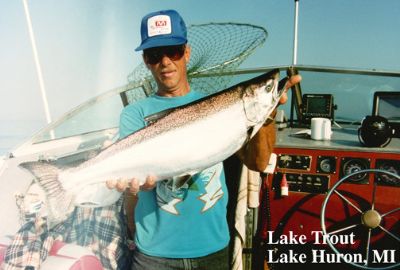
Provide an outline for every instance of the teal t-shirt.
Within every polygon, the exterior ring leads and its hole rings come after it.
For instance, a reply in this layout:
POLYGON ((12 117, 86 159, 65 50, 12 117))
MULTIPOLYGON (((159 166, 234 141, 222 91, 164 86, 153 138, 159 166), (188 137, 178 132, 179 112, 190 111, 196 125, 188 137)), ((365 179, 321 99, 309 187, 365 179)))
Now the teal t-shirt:
MULTIPOLYGON (((228 198, 224 172, 222 162, 194 175, 180 189, 174 186, 175 179, 170 179, 157 182, 156 188, 151 191, 142 191, 138 193, 139 199, 135 211, 135 220, 136 230, 135 241, 138 249, 143 253, 153 256, 169 258, 192 258, 204 256, 213 253, 226 247, 229 241, 229 232, 226 220, 226 210, 228 198)), ((203 97, 200 93, 192 91, 184 96, 174 97, 163 97, 154 95, 125 107, 121 114, 120 123, 120 138, 124 137, 146 126, 145 117, 158 112, 185 104, 203 97)), ((158 153, 150 153, 156 158, 158 153)))

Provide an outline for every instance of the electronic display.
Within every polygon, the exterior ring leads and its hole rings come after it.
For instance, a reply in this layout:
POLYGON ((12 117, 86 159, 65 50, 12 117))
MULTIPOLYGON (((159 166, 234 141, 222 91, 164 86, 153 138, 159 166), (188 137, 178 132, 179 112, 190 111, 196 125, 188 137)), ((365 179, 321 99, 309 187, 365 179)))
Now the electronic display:
POLYGON ((400 122, 400 93, 396 94, 385 93, 384 95, 378 95, 376 98, 376 104, 375 115, 379 115, 384 117, 390 121, 393 121, 400 122))
POLYGON ((333 119, 333 96, 329 94, 304 94, 303 97, 303 115, 304 119, 308 122, 311 118, 316 117, 321 117, 326 118, 333 119))
POLYGON ((308 103, 307 101, 307 106, 306 110, 307 112, 311 112, 319 114, 323 114, 326 113, 326 107, 328 102, 325 97, 316 96, 318 97, 313 97, 311 101, 310 99, 308 103))

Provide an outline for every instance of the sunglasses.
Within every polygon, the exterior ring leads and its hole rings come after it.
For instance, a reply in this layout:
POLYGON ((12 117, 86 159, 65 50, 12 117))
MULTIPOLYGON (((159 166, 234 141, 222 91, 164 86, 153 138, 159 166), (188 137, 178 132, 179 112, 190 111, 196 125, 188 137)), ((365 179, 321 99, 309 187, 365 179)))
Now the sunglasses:
POLYGON ((153 65, 154 65, 160 62, 164 56, 166 56, 173 61, 177 61, 177 60, 181 59, 185 51, 185 45, 177 45, 175 46, 168 46, 152 48, 144 50, 143 54, 147 63, 153 65))

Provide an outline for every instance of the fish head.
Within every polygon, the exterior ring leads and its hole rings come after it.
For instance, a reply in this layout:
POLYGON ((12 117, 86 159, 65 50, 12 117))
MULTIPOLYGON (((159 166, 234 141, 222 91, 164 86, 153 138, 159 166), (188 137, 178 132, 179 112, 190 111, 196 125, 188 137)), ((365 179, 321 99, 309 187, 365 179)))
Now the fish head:
POLYGON ((280 98, 283 93, 283 89, 279 89, 279 70, 273 70, 254 79, 249 82, 245 89, 243 93, 243 105, 247 120, 247 124, 248 128, 262 125, 268 118, 278 103, 280 98))

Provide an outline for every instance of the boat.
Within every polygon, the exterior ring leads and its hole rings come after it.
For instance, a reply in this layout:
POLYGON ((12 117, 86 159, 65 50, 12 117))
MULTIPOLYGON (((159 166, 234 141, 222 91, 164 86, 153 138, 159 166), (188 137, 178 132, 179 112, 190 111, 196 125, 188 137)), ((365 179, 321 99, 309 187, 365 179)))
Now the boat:
MULTIPOLYGON (((257 174, 260 180, 259 206, 245 207, 245 233, 241 234, 237 269, 255 270, 266 269, 400 269, 400 71, 319 66, 299 65, 294 61, 293 65, 270 66, 255 68, 223 70, 211 66, 201 71, 193 70, 190 79, 197 89, 208 95, 223 89, 209 89, 207 81, 222 77, 224 82, 231 85, 277 68, 281 77, 297 73, 303 77, 301 84, 291 90, 288 103, 278 107, 275 119, 277 140, 268 170, 257 174)), ((33 204, 45 199, 30 175, 18 168, 19 163, 30 161, 54 161, 65 165, 78 164, 93 156, 118 138, 119 115, 123 107, 154 92, 154 84, 139 68, 133 73, 128 83, 91 99, 54 121, 10 152, 0 160, 1 210, 4 218, 0 223, 0 260, 4 254, 4 250, 12 237, 24 225, 17 199, 34 193, 33 204)), ((232 193, 228 219, 232 231, 236 231, 235 224, 236 199, 239 181, 230 181, 232 193)), ((85 256, 91 260, 94 269, 101 268, 93 253, 74 245, 69 249, 78 250, 79 255, 67 263, 75 263, 85 256)), ((228 174, 240 175, 241 164, 233 157, 225 161, 228 174)), ((54 252, 42 268, 53 269, 67 255, 54 252)), ((57 242, 57 249, 66 244, 57 242)))

